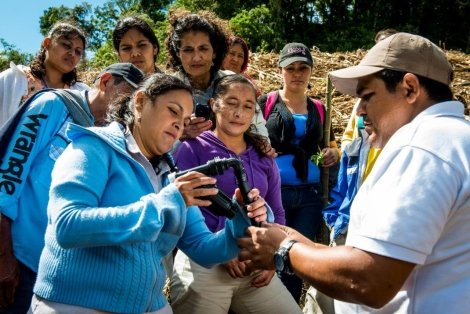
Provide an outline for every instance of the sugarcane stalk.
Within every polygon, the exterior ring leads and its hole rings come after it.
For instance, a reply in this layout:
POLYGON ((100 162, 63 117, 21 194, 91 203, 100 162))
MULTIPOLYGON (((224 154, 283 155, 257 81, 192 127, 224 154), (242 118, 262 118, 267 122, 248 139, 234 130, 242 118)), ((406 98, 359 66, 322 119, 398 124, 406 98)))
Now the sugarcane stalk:
MULTIPOLYGON (((326 103, 326 110, 324 126, 323 135, 324 143, 324 147, 330 147, 330 140, 331 118, 331 108, 332 86, 332 82, 327 74, 327 80, 326 103)), ((322 183, 322 196, 323 208, 328 204, 329 188, 329 168, 324 167, 322 170, 321 185, 322 183)))

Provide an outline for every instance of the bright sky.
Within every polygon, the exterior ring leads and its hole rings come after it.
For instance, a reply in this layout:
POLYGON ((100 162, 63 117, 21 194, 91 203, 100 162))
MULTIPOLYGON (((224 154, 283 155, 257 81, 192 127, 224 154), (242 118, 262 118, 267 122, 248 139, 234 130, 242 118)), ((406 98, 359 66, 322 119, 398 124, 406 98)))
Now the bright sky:
MULTIPOLYGON (((43 37, 40 32, 39 19, 49 7, 58 7, 62 5, 71 8, 86 1, 94 7, 99 6, 107 2, 109 0, 2 0, 0 3, 0 38, 4 39, 10 44, 14 45, 19 51, 35 54, 39 48, 43 37)), ((4 48, 0 44, 0 49, 4 48)))

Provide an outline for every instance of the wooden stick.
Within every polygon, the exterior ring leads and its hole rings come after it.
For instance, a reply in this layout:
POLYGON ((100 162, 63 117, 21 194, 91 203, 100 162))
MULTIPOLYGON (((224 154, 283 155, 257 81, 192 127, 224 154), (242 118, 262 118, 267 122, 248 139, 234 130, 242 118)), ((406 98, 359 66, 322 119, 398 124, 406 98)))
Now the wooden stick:
MULTIPOLYGON (((331 117, 331 106, 332 88, 332 84, 330 79, 327 74, 327 80, 326 103, 326 113, 325 118, 323 135, 324 143, 324 147, 330 147, 330 139, 331 117)), ((321 179, 323 194, 322 193, 323 208, 328 204, 329 188, 329 168, 322 168, 322 175, 321 179)))

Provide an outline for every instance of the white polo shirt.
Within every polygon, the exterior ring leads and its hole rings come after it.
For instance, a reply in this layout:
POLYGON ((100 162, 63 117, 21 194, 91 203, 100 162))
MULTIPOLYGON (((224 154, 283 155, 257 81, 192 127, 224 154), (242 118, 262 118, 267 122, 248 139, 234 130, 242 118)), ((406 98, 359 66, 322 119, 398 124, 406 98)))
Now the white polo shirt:
POLYGON ((412 121, 398 130, 385 146, 368 178, 361 187, 352 205, 350 222, 346 244, 373 253, 417 264, 402 288, 392 301, 379 310, 343 302, 335 301, 335 309, 338 313, 469 313, 470 309, 470 122, 464 119, 462 103, 450 101, 433 105, 421 113, 412 121))

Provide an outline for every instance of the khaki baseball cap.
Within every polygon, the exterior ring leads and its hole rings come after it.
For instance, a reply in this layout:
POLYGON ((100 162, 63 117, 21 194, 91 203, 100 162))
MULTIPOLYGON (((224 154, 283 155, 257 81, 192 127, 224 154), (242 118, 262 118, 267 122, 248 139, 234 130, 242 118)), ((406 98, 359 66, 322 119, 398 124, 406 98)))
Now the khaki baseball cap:
POLYGON ((332 82, 338 91, 347 94, 357 96, 356 90, 359 78, 376 73, 384 69, 388 69, 411 73, 424 77, 449 85, 452 79, 453 73, 452 67, 446 57, 445 53, 437 46, 427 39, 417 35, 406 33, 397 33, 379 42, 371 48, 358 65, 330 72, 329 74, 332 82))

